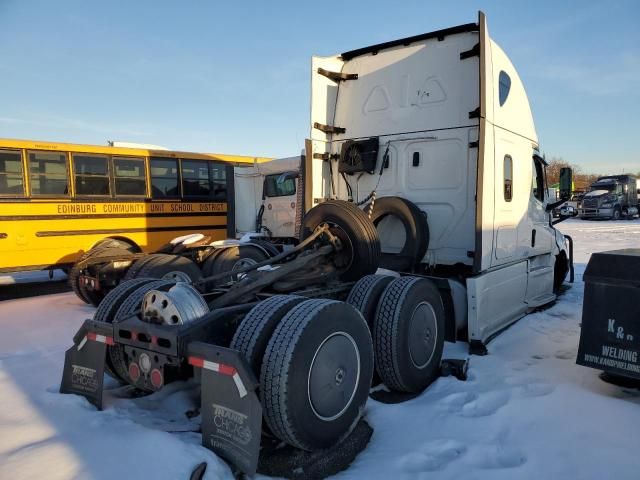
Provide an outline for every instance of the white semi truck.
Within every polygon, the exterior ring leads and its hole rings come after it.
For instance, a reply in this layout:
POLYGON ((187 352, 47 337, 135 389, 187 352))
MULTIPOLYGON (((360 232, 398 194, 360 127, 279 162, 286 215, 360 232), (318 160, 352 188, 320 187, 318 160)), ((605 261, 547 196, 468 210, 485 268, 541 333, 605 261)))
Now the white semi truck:
MULTIPOLYGON (((570 266, 566 239, 550 222, 551 204, 545 182, 545 163, 539 154, 539 144, 525 88, 508 56, 489 36, 484 15, 480 14, 479 22, 355 50, 329 57, 312 58, 312 140, 308 145, 307 160, 311 165, 313 184, 310 201, 315 204, 329 198, 360 200, 374 190, 378 197, 397 197, 412 202, 426 216, 429 234, 427 250, 419 262, 421 272, 447 278, 455 292, 460 290, 459 323, 467 326, 469 341, 478 345, 528 311, 554 300, 556 290, 570 266)), ((400 222, 381 222, 377 224, 384 251, 395 251, 410 238, 400 222)))
MULTIPOLYGON (((363 415, 375 372, 388 391, 418 394, 441 374, 444 341, 469 341, 471 352, 482 353, 491 337, 533 309, 552 302, 571 265, 570 241, 551 224, 550 212, 558 204, 549 200, 537 138, 525 89, 512 63, 489 35, 484 14, 475 22, 312 60, 311 138, 307 141, 300 174, 298 203, 303 212, 298 245, 265 260, 255 259, 232 272, 215 267, 223 255, 209 256, 208 245, 198 245, 191 256, 213 263, 203 279, 188 285, 173 271, 160 280, 148 278, 152 265, 142 258, 133 263, 131 280, 121 283, 104 298, 93 319, 83 323, 66 355, 61 391, 83 395, 98 407, 102 406, 102 372, 146 392, 156 392, 172 381, 194 377, 201 382, 202 443, 249 475, 257 470, 264 421, 272 438, 304 451, 323 451, 318 457, 353 455, 354 448, 341 448, 363 415), (379 267, 395 271, 394 275, 380 275, 379 267)), ((561 201, 568 199, 571 188, 571 170, 561 171, 561 201)), ((161 261, 177 267, 189 259, 187 255, 161 261)))

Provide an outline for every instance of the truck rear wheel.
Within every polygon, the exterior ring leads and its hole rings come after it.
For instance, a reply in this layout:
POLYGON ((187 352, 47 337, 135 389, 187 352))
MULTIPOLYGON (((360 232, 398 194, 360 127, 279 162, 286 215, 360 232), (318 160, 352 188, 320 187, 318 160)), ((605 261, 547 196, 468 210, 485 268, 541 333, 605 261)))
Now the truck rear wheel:
POLYGON ((84 302, 88 304, 92 303, 85 290, 80 288, 80 280, 81 269, 77 267, 79 263, 107 248, 120 248, 128 251, 132 253, 136 253, 137 247, 127 242, 117 239, 105 238, 96 243, 93 247, 82 254, 77 261, 67 273, 69 283, 74 293, 84 302))
POLYGON ((311 299, 296 305, 280 322, 268 344, 261 371, 260 383, 264 417, 274 435, 295 447, 310 451, 327 448, 346 436, 353 429, 360 417, 367 399, 373 371, 373 353, 370 332, 361 314, 354 307, 342 302, 323 299, 311 299))
POLYGON ((444 309, 438 289, 429 279, 414 277, 403 277, 396 279, 389 284, 382 295, 377 308, 373 331, 373 338, 377 372, 387 387, 399 391, 413 393, 421 392, 438 377, 444 343, 444 309))
MULTIPOLYGON (((175 282, 159 279, 143 279, 146 281, 130 291, 119 300, 119 305, 115 313, 104 319, 111 323, 117 323, 133 315, 142 313, 142 304, 145 294, 151 290, 164 289, 170 288, 175 282)), ((131 379, 129 375, 129 368, 127 356, 122 345, 109 346, 108 352, 113 369, 116 374, 127 383, 131 383, 131 379)))
POLYGON ((145 257, 145 262, 138 266, 134 274, 134 278, 146 277, 153 278, 160 278, 175 281, 181 281, 191 283, 199 281, 202 277, 201 271, 195 263, 189 259, 181 256, 166 254, 152 254, 145 257))
POLYGON ((378 267, 380 259, 380 241, 375 227, 366 214, 352 203, 335 200, 329 200, 312 208, 304 217, 301 230, 301 241, 310 236, 316 228, 324 224, 328 225, 332 234, 339 238, 343 248, 334 257, 333 262, 342 280, 349 281, 356 280, 365 275, 374 273, 378 267))
POLYGON ((373 329, 374 320, 377 306, 380 298, 387 286, 395 277, 387 275, 377 275, 368 275, 360 279, 352 288, 346 300, 347 303, 355 307, 363 316, 368 325, 373 329))
MULTIPOLYGON (((232 272, 245 267, 259 263, 268 259, 269 255, 259 247, 250 245, 240 245, 222 249, 217 253, 211 254, 203 264, 203 272, 205 272, 205 277, 220 274, 226 272, 232 272)), ((209 286, 217 286, 233 280, 233 275, 209 282, 209 286)))
POLYGON ((308 299, 304 297, 289 295, 277 295, 260 302, 250 310, 241 322, 236 331, 230 344, 230 348, 238 350, 250 364, 257 378, 260 378, 260 374, 263 358, 269 341, 278 324, 285 315, 296 305, 308 299))
MULTIPOLYGON (((97 307, 109 292, 103 289, 97 290, 91 289, 81 282, 78 275, 75 281, 77 283, 77 287, 83 299, 86 299, 87 303, 97 307)), ((124 259, 134 256, 128 249, 125 249, 120 247, 107 246, 93 250, 93 253, 85 258, 95 259, 112 257, 116 257, 120 259, 124 259)))
MULTIPOLYGON (((140 278, 123 282, 108 293, 98 307, 93 318, 96 321, 111 323, 114 319, 115 314, 123 303, 133 291, 142 286, 156 280, 149 278, 140 278)), ((105 359, 106 372, 112 377, 117 380, 122 382, 126 381, 116 371, 111 360, 111 356, 109 352, 105 359)), ((108 349, 115 348, 110 346, 108 349)))

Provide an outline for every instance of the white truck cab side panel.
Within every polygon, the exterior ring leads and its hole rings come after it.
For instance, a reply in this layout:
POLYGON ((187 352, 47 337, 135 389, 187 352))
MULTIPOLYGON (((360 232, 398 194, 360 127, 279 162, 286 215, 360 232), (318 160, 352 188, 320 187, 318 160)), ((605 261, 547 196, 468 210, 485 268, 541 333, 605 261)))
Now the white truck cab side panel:
POLYGON ((528 273, 527 268, 527 260, 512 265, 502 267, 472 278, 467 279, 468 307, 468 335, 470 340, 476 340, 484 343, 494 334, 520 318, 526 313, 527 307, 524 296, 526 290, 528 273))

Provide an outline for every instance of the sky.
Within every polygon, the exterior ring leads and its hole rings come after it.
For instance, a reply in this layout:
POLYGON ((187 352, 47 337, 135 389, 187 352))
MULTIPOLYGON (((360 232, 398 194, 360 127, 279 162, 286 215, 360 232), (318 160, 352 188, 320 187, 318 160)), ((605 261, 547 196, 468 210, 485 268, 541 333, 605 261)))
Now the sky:
POLYGON ((640 0, 580 1, 398 1, 322 2, 248 1, 243 2, 139 0, 0 0, 0 137, 97 144, 105 144, 109 140, 149 143, 182 150, 282 157, 299 154, 309 133, 310 56, 329 55, 385 41, 476 21, 478 9, 486 12, 491 36, 507 52, 526 86, 542 148, 548 158, 560 157, 592 173, 640 172, 640 27, 640 0))

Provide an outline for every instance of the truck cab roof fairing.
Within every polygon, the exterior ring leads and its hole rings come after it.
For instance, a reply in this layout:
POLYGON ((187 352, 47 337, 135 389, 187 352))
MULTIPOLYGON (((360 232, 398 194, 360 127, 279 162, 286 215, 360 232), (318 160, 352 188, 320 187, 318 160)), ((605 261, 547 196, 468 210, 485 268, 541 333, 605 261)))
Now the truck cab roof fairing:
POLYGON ((413 43, 433 38, 437 38, 440 40, 449 35, 460 33, 478 31, 478 25, 475 23, 470 23, 426 33, 369 46, 345 52, 340 55, 342 60, 347 61, 359 56, 370 53, 375 55, 381 50, 398 46, 407 46, 413 43))

